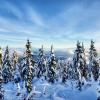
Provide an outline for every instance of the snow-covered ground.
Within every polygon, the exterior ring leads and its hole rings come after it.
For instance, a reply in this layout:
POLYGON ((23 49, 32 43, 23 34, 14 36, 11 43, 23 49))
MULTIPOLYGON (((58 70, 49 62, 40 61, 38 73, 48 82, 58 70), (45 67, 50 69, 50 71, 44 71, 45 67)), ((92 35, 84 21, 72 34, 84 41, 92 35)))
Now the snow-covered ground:
MULTIPOLYGON (((34 79, 33 82, 33 90, 30 94, 29 97, 30 95, 34 98, 31 100, 97 100, 98 90, 99 86, 97 82, 92 82, 92 84, 88 83, 87 83, 83 86, 82 91, 79 91, 76 87, 76 86, 75 82, 71 81, 67 81, 66 84, 63 84, 59 82, 52 84, 49 83, 40 79, 34 79)), ((27 92, 25 92, 25 87, 24 89, 23 84, 21 81, 20 86, 21 86, 20 93, 22 93, 18 96, 17 97, 17 92, 16 85, 14 83, 10 82, 6 84, 3 85, 5 86, 3 86, 5 91, 4 93, 5 97, 4 97, 5 99, 3 100, 24 100, 22 99, 23 95, 27 92)), ((28 98, 24 99, 27 100, 27 99, 28 98)))

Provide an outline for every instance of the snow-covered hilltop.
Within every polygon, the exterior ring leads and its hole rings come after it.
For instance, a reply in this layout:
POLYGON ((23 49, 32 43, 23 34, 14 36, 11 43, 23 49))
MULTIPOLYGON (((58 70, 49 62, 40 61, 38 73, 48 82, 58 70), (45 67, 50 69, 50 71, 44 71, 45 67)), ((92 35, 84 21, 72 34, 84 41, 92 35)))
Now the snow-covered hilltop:
POLYGON ((26 45, 26 47, 21 56, 14 50, 10 51, 8 45, 4 51, 0 48, 0 100, 90 100, 100 100, 100 63, 98 57, 97 51, 94 45, 94 41, 92 39, 91 42, 89 52, 87 57, 87 55, 84 46, 84 44, 77 41, 76 49, 75 49, 73 53, 71 51, 71 58, 70 56, 66 57, 56 56, 56 54, 53 45, 51 45, 51 50, 47 53, 49 54, 45 54, 43 44, 42 46, 39 50, 36 55, 32 53, 31 44, 31 43, 28 39, 26 45))

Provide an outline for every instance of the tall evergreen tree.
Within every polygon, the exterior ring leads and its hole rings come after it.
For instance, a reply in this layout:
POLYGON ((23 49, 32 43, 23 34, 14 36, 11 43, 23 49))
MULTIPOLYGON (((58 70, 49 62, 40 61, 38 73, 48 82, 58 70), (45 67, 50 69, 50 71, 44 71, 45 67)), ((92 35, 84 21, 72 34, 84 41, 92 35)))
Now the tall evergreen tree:
POLYGON ((13 78, 17 88, 17 97, 20 93, 20 84, 19 83, 21 79, 19 69, 18 60, 18 56, 16 51, 14 51, 13 54, 12 58, 13 72, 13 78))
POLYGON ((18 56, 16 51, 14 51, 12 57, 12 65, 14 70, 15 70, 18 62, 18 56))
POLYGON ((87 75, 86 64, 85 55, 84 51, 83 46, 82 47, 79 41, 77 43, 77 47, 74 53, 73 62, 73 66, 75 70, 75 74, 76 73, 75 77, 78 81, 78 86, 79 90, 81 90, 83 82, 82 83, 82 78, 85 77, 85 79, 87 75))
POLYGON ((83 62, 81 63, 83 63, 82 67, 83 65, 82 70, 82 76, 86 79, 87 79, 87 75, 88 71, 87 73, 88 67, 86 63, 86 58, 84 45, 82 42, 82 58, 83 62))
POLYGON ((99 64, 97 58, 97 52, 94 46, 94 43, 92 39, 91 41, 90 49, 89 56, 89 64, 90 74, 92 72, 94 80, 97 81, 97 80, 99 76, 99 64))
POLYGON ((9 80, 10 82, 12 78, 12 68, 11 61, 9 53, 9 49, 7 45, 5 52, 3 62, 3 75, 4 81, 6 84, 9 80))
POLYGON ((68 79, 71 80, 72 79, 73 81, 74 77, 74 70, 72 64, 72 62, 68 61, 67 65, 68 69, 67 67, 68 79))
POLYGON ((26 52, 25 63, 24 70, 23 68, 24 73, 22 74, 24 74, 24 78, 25 86, 27 90, 27 91, 29 94, 32 90, 32 80, 33 76, 32 71, 33 66, 32 65, 32 60, 31 47, 31 43, 28 39, 27 41, 26 46, 26 52))
POLYGON ((41 49, 39 49, 38 62, 38 72, 37 76, 39 79, 40 76, 44 76, 44 75, 46 71, 46 61, 44 55, 43 44, 41 49))
POLYGON ((69 68, 65 65, 63 66, 62 77, 62 83, 65 83, 67 81, 68 77, 68 72, 67 68, 69 68))
POLYGON ((0 64, 2 67, 2 48, 0 46, 0 64))
MULTIPOLYGON (((2 87, 3 81, 2 72, 2 68, 0 68, 0 100, 4 100, 4 94, 3 85, 2 87)), ((1 67, 1 66, 0 65, 0 67, 1 67)))
POLYGON ((53 48, 53 44, 51 47, 51 49, 50 58, 48 64, 48 74, 49 82, 54 83, 56 76, 56 66, 57 64, 56 59, 53 48))
POLYGON ((0 100, 4 100, 4 92, 2 84, 3 84, 3 83, 2 70, 2 51, 0 46, 0 100))

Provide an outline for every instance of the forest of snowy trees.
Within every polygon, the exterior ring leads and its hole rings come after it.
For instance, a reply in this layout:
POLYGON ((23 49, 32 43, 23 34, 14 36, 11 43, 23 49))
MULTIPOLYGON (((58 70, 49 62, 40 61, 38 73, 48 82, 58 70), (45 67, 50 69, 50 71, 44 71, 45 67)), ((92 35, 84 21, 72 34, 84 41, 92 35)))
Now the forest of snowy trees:
MULTIPOLYGON (((7 46, 3 55, 2 50, 2 48, 0 48, 0 100, 6 100, 5 98, 5 94, 6 90, 4 88, 4 84, 12 83, 17 87, 16 90, 17 91, 16 96, 20 96, 21 99, 17 99, 20 100, 33 100, 34 95, 32 94, 35 90, 36 87, 34 87, 33 82, 35 79, 45 81, 53 85, 53 84, 57 83, 65 85, 70 81, 70 82, 74 82, 78 91, 82 91, 83 88, 87 81, 88 82, 91 84, 93 81, 98 82, 100 81, 99 79, 100 75, 99 70, 100 68, 98 56, 93 40, 91 40, 91 45, 90 43, 88 62, 86 58, 86 57, 84 44, 77 41, 76 50, 75 48, 74 54, 72 58, 73 59, 69 61, 67 60, 63 60, 57 59, 53 46, 52 44, 50 52, 49 57, 47 57, 45 56, 45 52, 43 46, 39 49, 38 54, 37 60, 35 60, 33 56, 34 56, 31 49, 31 43, 28 39, 27 41, 25 51, 23 54, 23 56, 18 56, 17 52, 15 50, 10 56, 10 51, 8 46, 7 46), (24 91, 22 92, 21 88, 23 88, 24 91)), ((44 88, 43 93, 45 96, 46 92, 46 88, 44 88)), ((100 100, 99 96, 98 99, 99 100, 100 100)), ((56 100, 58 99, 53 99, 56 100)))

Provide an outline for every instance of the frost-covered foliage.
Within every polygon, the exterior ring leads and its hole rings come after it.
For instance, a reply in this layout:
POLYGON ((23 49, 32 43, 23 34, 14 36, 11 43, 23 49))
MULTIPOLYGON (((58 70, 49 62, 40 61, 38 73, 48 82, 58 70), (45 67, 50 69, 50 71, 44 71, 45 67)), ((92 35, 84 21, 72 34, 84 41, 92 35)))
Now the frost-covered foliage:
POLYGON ((0 100, 4 100, 4 96, 3 83, 2 70, 2 51, 0 46, 0 100))
POLYGON ((46 57, 43 46, 39 49, 37 57, 36 58, 38 59, 34 59, 34 55, 32 54, 31 45, 31 41, 27 40, 25 52, 22 54, 24 55, 18 56, 17 51, 11 52, 12 56, 8 53, 10 52, 8 47, 7 45, 3 58, 2 56, 2 52, 0 48, 0 100, 49 100, 95 100, 98 96, 98 99, 100 95, 100 91, 98 83, 100 83, 99 72, 99 64, 97 56, 97 52, 94 46, 94 42, 92 40, 90 45, 89 54, 89 64, 87 63, 84 45, 82 44, 78 41, 77 44, 72 60, 66 59, 60 60, 62 59, 58 59, 56 54, 54 51, 53 44, 51 47, 50 55, 46 57), (94 81, 90 81, 93 76, 94 81), (94 97, 90 95, 92 95, 93 93, 94 97), (84 95, 85 99, 81 97, 83 97, 84 95))
POLYGON ((29 94, 32 90, 32 77, 33 79, 32 70, 33 67, 32 64, 33 66, 32 61, 31 47, 31 43, 28 39, 26 45, 26 50, 25 63, 26 61, 24 68, 23 72, 24 70, 23 74, 24 72, 24 80, 26 89, 29 94))
POLYGON ((2 65, 3 74, 4 82, 6 83, 12 80, 12 70, 13 70, 10 57, 9 53, 9 49, 7 45, 5 52, 3 60, 3 67, 2 65))
POLYGON ((3 82, 2 71, 1 64, 0 66, 0 100, 4 100, 4 93, 3 86, 3 82))
POLYGON ((56 66, 57 64, 56 59, 53 48, 53 44, 51 47, 50 57, 48 63, 48 81, 52 83, 54 83, 54 82, 56 78, 56 66))
POLYGON ((78 87, 80 91, 81 89, 81 88, 84 83, 82 79, 83 79, 83 76, 86 80, 87 76, 87 69, 85 56, 83 43, 82 42, 82 46, 78 40, 77 45, 77 47, 74 53, 73 62, 73 66, 75 70, 74 73, 75 71, 75 77, 77 81, 78 79, 78 87))
POLYGON ((99 63, 97 59, 97 52, 94 46, 94 43, 92 39, 91 42, 89 54, 89 64, 90 74, 90 78, 92 76, 91 73, 93 74, 93 77, 96 82, 99 76, 99 63))
POLYGON ((44 55, 43 44, 40 50, 39 48, 38 61, 38 71, 37 76, 38 78, 42 76, 46 77, 46 60, 44 55))

